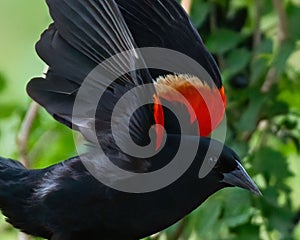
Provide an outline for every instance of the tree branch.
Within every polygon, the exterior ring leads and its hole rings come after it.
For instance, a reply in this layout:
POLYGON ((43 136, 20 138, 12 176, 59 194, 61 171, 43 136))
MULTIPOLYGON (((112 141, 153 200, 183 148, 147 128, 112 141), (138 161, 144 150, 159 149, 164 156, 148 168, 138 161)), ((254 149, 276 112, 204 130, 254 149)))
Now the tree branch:
POLYGON ((262 10, 262 5, 263 5, 261 0, 256 0, 255 3, 255 28, 253 38, 253 48, 255 51, 260 44, 262 39, 262 34, 261 30, 260 25, 262 10))
MULTIPOLYGON (((273 0, 273 5, 278 14, 278 25, 277 42, 278 46, 282 45, 288 38, 289 35, 288 30, 287 16, 285 10, 284 5, 284 1, 280 0, 273 0)), ((273 66, 269 71, 267 75, 266 79, 262 87, 261 86, 261 91, 264 93, 268 92, 271 88, 277 81, 278 76, 277 75, 277 69, 273 66)))
POLYGON ((286 12, 284 6, 284 1, 280 0, 273 0, 273 4, 279 16, 278 31, 278 42, 281 43, 288 39, 288 35, 289 37, 288 28, 288 24, 286 12))
POLYGON ((19 150, 20 156, 20 161, 24 164, 26 168, 30 168, 31 166, 30 159, 29 161, 28 154, 28 141, 31 128, 34 121, 37 115, 39 109, 39 105, 35 102, 32 102, 27 112, 23 122, 21 126, 21 128, 17 138, 17 145, 19 150))

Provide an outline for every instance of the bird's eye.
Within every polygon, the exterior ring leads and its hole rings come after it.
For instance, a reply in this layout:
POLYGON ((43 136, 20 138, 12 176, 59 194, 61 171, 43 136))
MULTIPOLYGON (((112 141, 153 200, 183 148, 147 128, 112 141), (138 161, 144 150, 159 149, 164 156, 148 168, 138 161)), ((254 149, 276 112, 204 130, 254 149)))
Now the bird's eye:
POLYGON ((218 159, 219 158, 215 156, 211 156, 209 159, 209 163, 212 165, 210 166, 217 167, 218 159))

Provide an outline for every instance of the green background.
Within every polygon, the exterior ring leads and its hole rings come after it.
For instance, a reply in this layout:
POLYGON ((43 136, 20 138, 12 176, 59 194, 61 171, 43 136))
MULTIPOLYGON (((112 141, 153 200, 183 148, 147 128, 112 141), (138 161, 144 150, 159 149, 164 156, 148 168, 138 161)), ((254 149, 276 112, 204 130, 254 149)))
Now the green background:
MULTIPOLYGON (((271 0, 215 0, 208 1, 194 0, 191 11, 191 17, 210 51, 214 54, 220 66, 228 99, 227 114, 227 144, 239 153, 248 171, 258 184, 264 196, 259 198, 241 189, 224 189, 216 194, 181 222, 151 238, 162 240, 171 240, 180 239, 184 240, 255 239, 271 240, 292 239, 300 240, 300 225, 296 218, 300 210, 300 89, 300 0, 278 1, 286 19, 282 19, 271 0), (279 23, 283 23, 286 31, 282 40, 277 37, 280 30, 279 23), (273 83, 266 92, 261 90, 267 80, 273 83)), ((25 1, 7 1, 1 0, 0 6, 0 155, 16 159, 20 157, 16 142, 22 121, 31 102, 25 91, 26 84, 33 76, 42 76, 44 64, 35 53, 34 46, 40 35, 50 22, 47 9, 44 1, 29 0, 25 1)), ((28 154, 34 168, 44 167, 75 155, 74 145, 71 131, 54 121, 44 110, 40 110, 32 128, 28 145, 28 154)), ((18 239, 18 232, 4 221, 4 217, 0 217, 0 239, 9 240, 18 239)))

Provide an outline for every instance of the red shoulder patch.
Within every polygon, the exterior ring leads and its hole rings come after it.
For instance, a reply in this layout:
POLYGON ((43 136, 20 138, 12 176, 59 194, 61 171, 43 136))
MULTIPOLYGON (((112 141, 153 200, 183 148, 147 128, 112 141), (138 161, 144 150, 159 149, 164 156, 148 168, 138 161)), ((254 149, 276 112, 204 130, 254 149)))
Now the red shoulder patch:
MULTIPOLYGON (((222 120, 224 116, 226 104, 226 98, 223 86, 221 89, 216 88, 212 88, 204 83, 198 77, 187 75, 168 75, 165 77, 159 77, 155 85, 157 94, 154 98, 154 118, 156 124, 164 125, 164 115, 160 100, 161 99, 176 103, 180 103, 186 106, 190 116, 190 122, 191 124, 198 120, 198 133, 194 133, 203 136, 209 136, 213 130, 216 129, 219 124, 222 120), (169 91, 171 87, 172 91, 169 91)), ((157 138, 156 147, 159 147, 163 138, 163 132, 161 129, 155 133, 157 133, 157 138)))

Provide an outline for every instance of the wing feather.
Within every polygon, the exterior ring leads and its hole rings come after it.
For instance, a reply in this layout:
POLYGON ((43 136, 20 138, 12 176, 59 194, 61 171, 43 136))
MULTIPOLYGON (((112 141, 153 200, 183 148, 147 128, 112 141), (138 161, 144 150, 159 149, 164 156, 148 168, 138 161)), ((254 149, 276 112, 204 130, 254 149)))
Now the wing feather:
MULTIPOLYGON (((117 4, 118 4, 130 31, 136 42, 139 47, 158 47, 170 49, 177 51, 186 55, 197 61, 209 74, 214 83, 217 88, 221 89, 222 83, 219 69, 211 54, 207 51, 201 38, 194 26, 192 24, 187 14, 178 2, 174 0, 125 0, 116 0, 117 4)), ((152 70, 151 74, 154 79, 161 75, 165 75, 166 71, 152 70)), ((212 87, 212 84, 210 79, 200 79, 205 81, 212 87)))
MULTIPOLYGON (((114 106, 122 95, 134 87, 146 83, 153 83, 148 70, 133 70, 137 61, 143 61, 142 57, 137 54, 136 45, 115 1, 89 0, 46 0, 54 22, 42 35, 36 46, 38 54, 49 66, 49 70, 46 76, 46 81, 41 78, 32 79, 26 89, 32 98, 46 108, 49 113, 57 120, 68 126, 78 130, 85 128, 90 128, 91 118, 82 116, 73 116, 74 103, 78 92, 88 74, 99 64, 103 63, 106 59, 116 55, 118 56, 112 63, 108 62, 104 67, 115 76, 120 77, 108 87, 105 83, 101 84, 101 78, 92 93, 98 95, 101 89, 106 92, 97 106, 87 106, 86 112, 90 112, 94 109, 87 109, 97 107, 96 116, 96 123, 102 123, 97 134, 102 136, 108 133, 107 129, 111 126, 105 123, 110 119, 114 106), (126 74, 118 75, 125 69, 133 69, 126 74), (128 50, 130 50, 130 54, 118 54, 128 50)), ((137 142, 145 140, 144 132, 148 131, 153 122, 153 117, 150 108, 145 108, 140 109, 132 120, 132 133, 137 142)), ((133 95, 131 103, 118 116, 120 121, 132 111, 138 103, 138 96, 133 95)), ((149 102, 154 93, 154 86, 153 93, 149 93, 149 102)))

